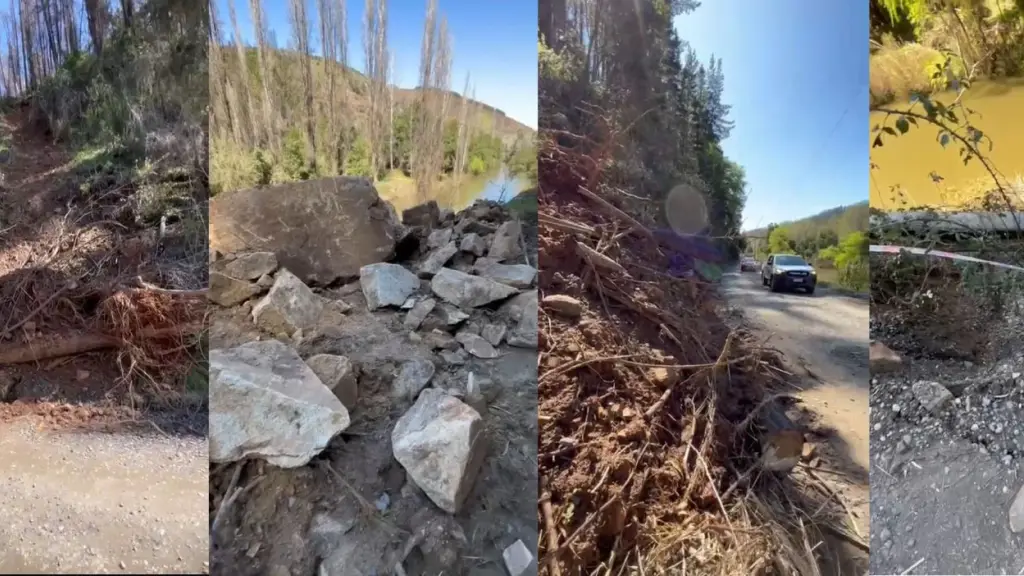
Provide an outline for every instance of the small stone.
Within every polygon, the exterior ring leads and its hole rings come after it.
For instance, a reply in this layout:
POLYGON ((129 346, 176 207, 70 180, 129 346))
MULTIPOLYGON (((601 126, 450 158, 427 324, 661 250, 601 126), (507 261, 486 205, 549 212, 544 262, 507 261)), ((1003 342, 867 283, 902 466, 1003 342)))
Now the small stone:
POLYGON ((544 297, 541 302, 544 306, 564 316, 572 318, 577 318, 581 316, 583 312, 583 305, 579 300, 566 295, 557 294, 544 297))
POLYGON ((912 389, 913 394, 926 410, 933 413, 939 412, 951 402, 953 398, 953 394, 947 389, 936 382, 918 381, 913 384, 912 389))
POLYGON ((432 361, 422 358, 414 358, 402 364, 392 384, 392 397, 414 400, 417 396, 429 383, 433 377, 436 369, 432 361))
POLYGON ((464 330, 459 332, 456 336, 456 340, 464 346, 467 352, 478 358, 487 359, 497 358, 500 354, 489 342, 479 335, 464 330))
POLYGON ((461 366, 465 364, 467 360, 467 354, 462 348, 456 351, 446 350, 441 351, 440 355, 447 364, 453 366, 461 366))
POLYGON ((528 573, 532 566, 534 561, 534 557, 530 552, 522 540, 518 540, 503 551, 502 556, 510 576, 523 576, 528 573))

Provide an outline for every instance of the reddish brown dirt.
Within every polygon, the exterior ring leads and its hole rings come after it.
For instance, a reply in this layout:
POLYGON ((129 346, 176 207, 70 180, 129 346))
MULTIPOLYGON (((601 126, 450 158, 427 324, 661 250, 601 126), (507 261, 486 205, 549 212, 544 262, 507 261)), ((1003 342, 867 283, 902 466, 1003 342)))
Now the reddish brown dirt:
MULTIPOLYGON (((629 235, 613 243, 607 240, 626 227, 600 215, 580 197, 568 198, 549 194, 541 197, 541 214, 596 228, 605 241, 591 245, 626 268, 630 277, 608 272, 598 278, 578 254, 573 236, 541 223, 539 254, 541 299, 558 293, 581 300, 585 310, 581 319, 568 319, 542 304, 540 348, 540 464, 545 491, 550 494, 562 573, 588 573, 614 556, 621 558, 668 545, 683 547, 701 537, 698 530, 679 534, 679 542, 663 542, 656 528, 663 523, 690 524, 692 528, 712 529, 725 526, 716 494, 725 491, 749 451, 745 435, 733 435, 734 428, 764 396, 766 378, 759 374, 760 355, 745 358, 739 340, 722 356, 729 331, 717 318, 714 289, 697 279, 675 279, 663 273, 669 263, 652 242, 629 235), (671 387, 661 409, 656 407, 671 387), (714 368, 721 354, 722 366, 714 368)), ((546 542, 541 552, 550 563, 551 546, 546 542)))

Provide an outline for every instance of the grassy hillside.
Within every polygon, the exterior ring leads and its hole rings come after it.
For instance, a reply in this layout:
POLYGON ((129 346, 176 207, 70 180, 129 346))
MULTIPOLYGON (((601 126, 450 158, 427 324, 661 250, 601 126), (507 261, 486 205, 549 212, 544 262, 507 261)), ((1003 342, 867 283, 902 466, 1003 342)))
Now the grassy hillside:
MULTIPOLYGON (((792 239, 818 236, 820 232, 831 230, 841 237, 845 236, 853 232, 867 230, 869 213, 869 206, 867 201, 851 205, 835 207, 805 218, 776 224, 787 229, 792 239)), ((777 225, 773 224, 766 227, 745 231, 744 235, 748 237, 766 237, 769 230, 777 225)))

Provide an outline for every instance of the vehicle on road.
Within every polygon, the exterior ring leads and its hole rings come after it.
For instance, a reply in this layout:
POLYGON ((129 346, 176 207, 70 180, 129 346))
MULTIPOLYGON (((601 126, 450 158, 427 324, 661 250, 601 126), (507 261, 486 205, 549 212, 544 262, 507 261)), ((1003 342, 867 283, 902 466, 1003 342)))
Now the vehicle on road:
POLYGON ((814 294, 817 280, 816 270, 803 258, 797 255, 789 254, 771 254, 761 268, 761 277, 762 285, 768 287, 774 292, 802 289, 808 294, 814 294))
POLYGON ((757 261, 752 258, 747 257, 743 257, 740 262, 740 271, 743 272, 749 271, 753 272, 758 270, 759 266, 757 261))

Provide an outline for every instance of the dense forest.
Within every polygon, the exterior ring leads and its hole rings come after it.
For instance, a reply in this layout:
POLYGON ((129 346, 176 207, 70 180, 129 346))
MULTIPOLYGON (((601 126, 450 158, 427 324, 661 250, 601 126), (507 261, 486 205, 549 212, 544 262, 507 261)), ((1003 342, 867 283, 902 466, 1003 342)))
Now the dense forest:
POLYGON ((681 183, 701 192, 708 202, 708 234, 724 239, 727 250, 734 255, 742 251, 741 214, 746 198, 746 181, 743 168, 725 156, 721 144, 732 128, 729 106, 722 101, 725 78, 721 60, 711 57, 703 61, 674 28, 673 19, 699 7, 693 0, 647 0, 636 2, 613 2, 596 11, 586 2, 541 2, 540 7, 540 127, 558 135, 559 144, 567 146, 582 145, 582 138, 617 150, 609 155, 603 179, 607 188, 627 190, 629 195, 618 195, 615 201, 663 226, 669 221, 665 206, 666 194, 681 183))
POLYGON ((428 3, 420 61, 419 87, 413 91, 395 87, 392 75, 395 56, 388 44, 388 0, 368 0, 362 28, 362 73, 352 68, 346 2, 317 1, 314 15, 302 1, 290 2, 291 41, 287 49, 278 46, 270 31, 263 0, 251 0, 246 7, 256 30, 254 45, 245 44, 238 22, 235 0, 228 1, 229 24, 211 20, 211 175, 214 193, 276 182, 342 174, 369 177, 376 181, 412 177, 420 200, 435 196, 436 183, 444 177, 456 184, 463 174, 478 175, 495 171, 503 165, 518 175, 535 180, 536 156, 533 131, 497 110, 474 100, 472 78, 465 77, 461 94, 452 91, 451 66, 454 42, 435 0, 428 3), (320 46, 310 44, 314 29, 319 31, 320 46))
POLYGON ((972 70, 976 78, 1018 76, 1024 74, 1024 0, 947 0, 940 2, 929 0, 870 0, 871 74, 870 86, 872 103, 882 103, 897 99, 904 99, 912 93, 926 93, 947 88, 944 82, 937 82, 933 74, 936 65, 942 67, 948 58, 956 76, 963 76, 972 70))
POLYGON ((859 290, 865 288, 868 282, 868 256, 869 242, 866 232, 868 228, 869 206, 866 201, 852 205, 836 207, 803 219, 775 224, 746 232, 746 236, 760 240, 748 242, 748 248, 762 260, 768 253, 796 253, 816 263, 819 268, 836 270, 836 281, 841 285, 859 290))

